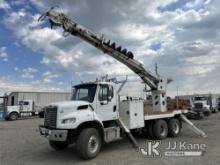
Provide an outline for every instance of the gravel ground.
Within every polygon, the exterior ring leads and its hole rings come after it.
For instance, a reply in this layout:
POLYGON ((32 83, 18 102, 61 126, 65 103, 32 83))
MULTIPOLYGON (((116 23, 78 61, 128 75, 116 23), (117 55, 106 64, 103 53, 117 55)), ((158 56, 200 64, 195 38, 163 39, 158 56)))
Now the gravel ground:
MULTIPOLYGON (((91 164, 152 164, 187 165, 195 164, 198 165, 202 164, 209 165, 213 164, 220 165, 220 144, 218 140, 220 139, 220 131, 219 127, 220 123, 220 113, 214 114, 204 120, 193 121, 197 126, 207 133, 208 138, 203 138, 199 137, 184 124, 181 135, 177 138, 168 138, 162 141, 161 149, 163 152, 170 142, 181 142, 185 141, 189 143, 197 143, 206 144, 207 148, 204 156, 196 157, 164 157, 162 151, 162 157, 158 157, 150 158, 142 155, 131 147, 130 142, 126 139, 116 142, 104 145, 99 155, 94 159, 87 161, 82 160, 77 156, 75 147, 71 145, 68 149, 61 151, 55 151, 49 147, 47 139, 40 136, 37 130, 38 125, 43 123, 43 119, 29 119, 13 121, 8 121, 0 120, 0 165, 48 165, 91 164)), ((146 137, 140 136, 136 136, 137 141, 141 147, 145 147, 146 141, 150 141, 146 137)))

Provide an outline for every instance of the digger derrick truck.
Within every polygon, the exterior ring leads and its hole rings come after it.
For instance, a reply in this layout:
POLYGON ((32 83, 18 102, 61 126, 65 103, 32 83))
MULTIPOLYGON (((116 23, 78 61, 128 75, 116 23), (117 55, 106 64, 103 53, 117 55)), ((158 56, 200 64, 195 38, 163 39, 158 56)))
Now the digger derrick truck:
POLYGON ((111 80, 107 78, 93 82, 82 83, 78 85, 74 86, 74 90, 71 101, 52 103, 45 108, 45 115, 44 124, 39 126, 39 130, 40 134, 48 138, 50 146, 56 150, 59 150, 67 148, 69 144, 76 143, 77 152, 82 159, 90 159, 97 156, 103 143, 107 143, 121 139, 127 136, 130 140, 135 148, 139 147, 137 142, 131 132, 137 130, 149 135, 155 139, 163 139, 168 136, 175 137, 180 134, 183 121, 191 126, 190 128, 200 135, 206 137, 205 133, 199 129, 185 117, 186 110, 178 110, 167 111, 166 92, 167 84, 169 80, 158 75, 156 76, 152 74, 144 68, 142 64, 135 60, 133 53, 124 49, 120 46, 116 47, 116 43, 110 41, 106 41, 103 36, 99 37, 81 25, 67 17, 66 15, 51 8, 39 18, 39 22, 43 20, 47 17, 52 27, 55 25, 63 28, 65 34, 69 33, 74 36, 78 37, 100 50, 109 55, 118 61, 124 64, 140 77, 144 83, 150 87, 152 95, 152 101, 150 105, 145 104, 145 100, 128 98, 123 100, 121 99, 119 94, 127 80, 119 82, 115 80, 111 80))

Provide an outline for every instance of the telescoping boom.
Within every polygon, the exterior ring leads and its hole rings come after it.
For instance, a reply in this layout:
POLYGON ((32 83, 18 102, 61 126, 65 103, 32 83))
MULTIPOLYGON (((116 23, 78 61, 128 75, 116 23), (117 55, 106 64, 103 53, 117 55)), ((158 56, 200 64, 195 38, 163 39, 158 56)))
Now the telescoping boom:
POLYGON ((51 24, 51 28, 54 26, 60 26, 65 30, 63 31, 79 37, 97 48, 101 50, 105 53, 111 56, 125 65, 138 75, 139 75, 142 80, 153 89, 157 89, 157 85, 160 79, 150 73, 143 67, 141 63, 134 59, 133 53, 131 51, 127 51, 127 49, 122 49, 121 45, 117 47, 115 43, 110 41, 110 40, 106 41, 103 36, 99 37, 87 29, 76 22, 72 20, 62 13, 59 13, 52 8, 44 14, 39 18, 40 21, 44 19, 45 17, 49 17, 49 20, 51 24))
POLYGON ((69 34, 68 33, 78 37, 94 46, 95 47, 100 50, 114 58, 124 64, 140 77, 143 81, 146 84, 151 88, 153 101, 154 102, 153 106, 153 110, 156 111, 160 112, 164 112, 167 110, 166 101, 166 88, 168 81, 169 80, 154 75, 145 69, 141 63, 134 59, 134 55, 131 51, 127 51, 127 49, 122 49, 121 45, 117 47, 115 42, 111 42, 110 40, 106 41, 103 36, 99 37, 86 28, 71 19, 67 17, 64 13, 58 12, 52 8, 51 8, 39 18, 39 21, 43 21, 47 16, 51 25, 51 29, 54 26, 59 26, 63 28, 64 32, 64 33, 69 34))

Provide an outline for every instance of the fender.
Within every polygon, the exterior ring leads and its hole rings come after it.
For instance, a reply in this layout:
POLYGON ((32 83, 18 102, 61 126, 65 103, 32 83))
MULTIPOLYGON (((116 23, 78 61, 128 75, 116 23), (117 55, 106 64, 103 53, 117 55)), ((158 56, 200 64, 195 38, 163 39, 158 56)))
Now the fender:
POLYGON ((77 110, 71 110, 73 109, 72 107, 64 109, 66 110, 64 112, 63 109, 65 108, 59 108, 62 110, 58 110, 57 121, 57 128, 60 129, 76 129, 83 123, 92 122, 96 121, 95 122, 99 123, 103 128, 102 122, 94 110, 89 106, 87 109, 77 110), (70 118, 75 118, 75 122, 73 123, 63 123, 63 120, 68 119, 70 118))
POLYGON ((102 123, 101 124, 98 120, 94 120, 92 121, 88 121, 80 124, 77 128, 77 133, 79 134, 83 129, 88 128, 96 128, 100 133, 103 141, 104 139, 104 127, 102 123))
POLYGON ((5 119, 6 118, 10 117, 10 114, 15 113, 19 116, 20 116, 18 112, 16 111, 11 111, 4 114, 5 119))

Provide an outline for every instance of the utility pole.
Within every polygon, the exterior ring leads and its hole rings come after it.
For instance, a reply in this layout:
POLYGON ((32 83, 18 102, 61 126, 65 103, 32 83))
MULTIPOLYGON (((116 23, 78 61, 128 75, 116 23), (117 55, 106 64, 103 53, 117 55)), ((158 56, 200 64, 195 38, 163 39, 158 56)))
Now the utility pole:
POLYGON ((158 74, 158 66, 156 62, 155 64, 155 72, 157 76, 158 74))
POLYGON ((179 98, 178 89, 178 85, 177 87, 177 94, 176 101, 177 109, 179 109, 179 98))

